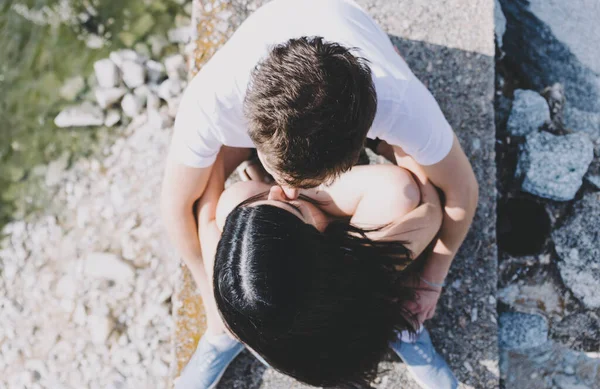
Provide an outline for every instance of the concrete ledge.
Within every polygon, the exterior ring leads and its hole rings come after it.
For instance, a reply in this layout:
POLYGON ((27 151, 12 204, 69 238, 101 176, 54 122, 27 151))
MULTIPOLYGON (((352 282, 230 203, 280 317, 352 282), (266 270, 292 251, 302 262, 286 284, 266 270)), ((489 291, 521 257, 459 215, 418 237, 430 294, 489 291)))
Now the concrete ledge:
MULTIPOLYGON (((446 357, 465 388, 499 388, 496 310, 497 256, 495 241, 496 200, 495 177, 495 130, 493 118, 494 69, 493 0, 358 0, 360 4, 384 27, 415 73, 432 91, 457 134, 465 151, 471 160, 480 185, 480 204, 470 233, 454 263, 448 281, 448 286, 440 302, 437 315, 428 325, 438 349, 446 357)), ((194 22, 200 37, 194 50, 193 71, 203 64, 234 29, 258 5, 245 0, 233 0, 219 4, 217 13, 207 14, 199 1, 194 4, 194 22)), ((191 279, 184 270, 174 304, 177 329, 175 344, 176 363, 174 377, 185 364, 202 332, 204 319, 199 317, 201 308, 193 291, 191 279)), ((248 353, 242 353, 227 371, 219 388, 308 388, 263 366, 248 353)), ((394 355, 380 365, 385 371, 375 383, 378 388, 418 388, 394 355)))

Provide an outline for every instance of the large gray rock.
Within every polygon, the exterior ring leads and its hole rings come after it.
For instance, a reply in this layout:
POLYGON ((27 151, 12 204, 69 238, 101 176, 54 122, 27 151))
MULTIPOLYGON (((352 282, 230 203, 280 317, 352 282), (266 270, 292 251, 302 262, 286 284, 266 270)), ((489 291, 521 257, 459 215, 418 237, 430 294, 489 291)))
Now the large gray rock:
POLYGON ((499 344, 502 349, 523 349, 538 346, 546 342, 548 338, 548 322, 543 316, 539 315, 516 312, 508 312, 500 315, 499 320, 499 344))
POLYGON ((507 130, 513 135, 524 136, 539 129, 544 123, 550 121, 550 110, 546 101, 541 95, 534 91, 518 89, 514 94, 514 99, 510 115, 507 124, 507 130))
POLYGON ((552 233, 553 238, 557 252, 561 259, 558 265, 561 276, 566 286, 570 288, 576 296, 589 308, 600 308, 600 295, 599 291, 600 281, 600 238, 598 234, 600 217, 600 193, 585 194, 582 200, 575 203, 571 217, 567 219, 563 225, 552 233))
POLYGON ((600 19, 600 3, 596 0, 500 0, 507 22, 507 27, 503 42, 503 49, 533 88, 540 90, 557 82, 562 83, 565 87, 567 102, 572 106, 583 111, 600 112, 600 44, 600 29, 597 24, 600 19))
POLYGON ((70 106, 62 110, 57 116, 54 121, 55 125, 62 128, 67 127, 101 126, 104 121, 104 113, 99 107, 89 102, 85 102, 81 104, 70 106))
POLYGON ((522 146, 515 177, 522 180, 522 190, 541 197, 559 201, 565 201, 572 200, 582 184, 582 179, 588 168, 593 158, 593 145, 588 136, 580 133, 558 136, 545 132, 536 132, 527 136, 525 142, 522 146))
POLYGON ((600 141, 600 113, 584 111, 571 107, 566 107, 564 115, 565 126, 569 129, 574 131, 587 133, 594 142, 599 143, 600 141))

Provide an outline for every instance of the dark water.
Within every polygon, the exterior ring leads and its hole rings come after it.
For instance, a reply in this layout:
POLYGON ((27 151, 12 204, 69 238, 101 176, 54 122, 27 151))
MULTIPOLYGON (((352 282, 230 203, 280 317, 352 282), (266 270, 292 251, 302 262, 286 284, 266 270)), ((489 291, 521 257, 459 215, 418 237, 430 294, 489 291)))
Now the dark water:
MULTIPOLYGON (((63 107, 69 104, 59 96, 58 91, 66 79, 78 75, 86 78, 93 73, 93 61, 108 56, 110 51, 138 42, 144 42, 146 37, 153 34, 166 35, 166 31, 173 26, 175 15, 182 12, 181 5, 169 0, 144 1, 140 0, 63 1, 53 0, 0 0, 0 227, 12 218, 22 218, 43 207, 45 201, 37 186, 34 168, 57 158, 66 151, 70 152, 72 159, 98 152, 102 144, 109 141, 119 129, 90 128, 59 129, 54 126, 53 119, 63 107), (83 38, 91 34, 107 40, 105 46, 100 48, 89 48, 83 38), (38 11, 36 15, 25 17, 21 16, 23 8, 38 11), (68 14, 81 15, 73 21, 66 21, 68 14)), ((91 93, 89 87, 82 95, 91 93)))

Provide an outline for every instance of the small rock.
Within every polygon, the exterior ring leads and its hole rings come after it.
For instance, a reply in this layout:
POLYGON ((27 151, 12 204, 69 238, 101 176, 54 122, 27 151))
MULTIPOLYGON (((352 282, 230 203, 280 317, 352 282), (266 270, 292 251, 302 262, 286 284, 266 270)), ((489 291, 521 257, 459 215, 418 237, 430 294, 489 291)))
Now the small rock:
POLYGON ((166 110, 148 109, 147 113, 148 119, 148 123, 153 127, 157 129, 168 128, 172 123, 172 119, 168 113, 168 109, 166 110))
POLYGON ((138 115, 144 107, 144 103, 143 98, 133 95, 135 94, 128 93, 123 99, 121 103, 121 108, 122 106, 123 113, 129 117, 134 117, 138 115))
POLYGON ((75 279, 69 275, 64 275, 58 282, 55 289, 57 297, 72 299, 76 297, 78 288, 75 279))
POLYGON ((189 2, 185 4, 183 8, 184 12, 189 16, 192 16, 193 8, 193 2, 189 2))
POLYGON ((600 190, 600 175, 589 175, 585 177, 586 180, 598 190, 600 190))
POLYGON ((141 64, 137 62, 129 60, 124 60, 121 66, 121 69, 124 83, 130 88, 132 89, 144 84, 146 75, 146 71, 145 67, 141 64))
POLYGON ((463 365, 467 370, 469 372, 473 372, 474 369, 473 368, 469 362, 467 361, 466 360, 463 364, 463 365))
POLYGON ((158 96, 164 100, 167 101, 177 96, 182 92, 183 88, 183 84, 182 80, 169 78, 161 83, 158 90, 158 96))
POLYGON ((121 189, 120 189, 118 184, 113 184, 110 189, 110 196, 111 202, 114 206, 118 208, 123 206, 126 200, 122 193, 121 189))
POLYGON ((572 200, 582 184, 582 179, 593 159, 593 145, 586 134, 576 133, 560 136, 553 135, 547 132, 541 132, 528 135, 525 143, 521 148, 521 153, 518 163, 516 173, 517 178, 523 178, 522 190, 541 197, 559 201, 565 201, 572 200))
POLYGON ((155 24, 154 17, 150 13, 146 13, 137 19, 131 28, 131 32, 136 38, 140 38, 145 36, 152 28, 155 24))
POLYGON ((86 37, 85 42, 86 46, 91 49, 98 49, 103 48, 106 42, 101 36, 94 34, 90 34, 90 35, 86 37))
POLYGON ((600 245, 598 241, 598 220, 600 220, 600 192, 585 194, 583 198, 575 203, 571 216, 566 219, 561 227, 552 232, 552 237, 555 245, 556 251, 561 259, 558 264, 559 271, 566 286, 572 290, 575 296, 583 302, 587 307, 595 309, 600 308, 600 295, 597 290, 600 283, 600 245))
POLYGON ((95 93, 96 100, 101 108, 105 109, 119 102, 122 97, 127 93, 127 89, 120 87, 115 87, 111 88, 96 88, 95 93))
POLYGON ((149 109, 153 109, 158 110, 160 107, 160 98, 155 94, 151 92, 150 92, 147 97, 147 108, 149 109))
POLYGON ((63 177, 63 174, 69 165, 71 154, 68 152, 64 152, 58 159, 51 162, 48 166, 45 177, 45 183, 49 188, 59 183, 63 177))
POLYGON ((147 41, 151 48, 152 56, 155 58, 160 58, 162 55, 164 50, 169 44, 168 40, 163 36, 161 35, 153 35, 149 37, 147 41))
POLYGON ((499 344, 501 348, 508 349, 521 349, 538 346, 546 342, 548 338, 548 323, 546 319, 539 315, 533 315, 516 312, 509 312, 500 314, 499 323, 499 344))
POLYGON ((114 321, 109 317, 101 315, 91 315, 87 317, 87 325, 90 335, 92 342, 96 344, 104 344, 108 337, 115 327, 114 321))
POLYGON ((151 57, 151 53, 150 49, 146 43, 142 42, 137 42, 133 47, 134 51, 135 51, 141 56, 146 57, 144 58, 149 58, 151 57))
POLYGON ((498 299, 504 303, 520 311, 541 311, 546 314, 562 314, 564 309, 564 300, 557 286, 549 281, 542 284, 532 285, 525 285, 511 284, 502 289, 498 290, 498 299))
POLYGON ((173 118, 175 118, 177 114, 179 106, 181 100, 181 96, 177 96, 167 100, 168 110, 169 115, 173 118))
POLYGON ((136 36, 132 33, 128 31, 122 31, 117 34, 117 35, 121 42, 127 47, 132 47, 137 40, 136 36))
POLYGON ((55 125, 62 128, 67 127, 101 126, 104 121, 104 115, 101 109, 97 106, 89 102, 85 102, 81 104, 70 106, 62 110, 57 116, 54 121, 55 125))
POLYGON ((109 59, 102 59, 94 63, 94 67, 96 79, 100 87, 107 88, 118 86, 119 82, 119 74, 118 69, 114 62, 109 59))
POLYGON ((478 319, 478 311, 477 307, 474 307, 471 312, 471 322, 476 322, 478 319))
POLYGON ((180 14, 177 14, 175 17, 175 27, 189 27, 191 24, 191 20, 189 16, 180 14))
POLYGON ((152 92, 148 86, 144 84, 134 89, 133 92, 135 96, 142 97, 144 98, 144 103, 148 96, 148 95, 152 94, 152 92))
POLYGON ((152 60, 148 60, 145 64, 147 70, 148 80, 153 83, 157 84, 161 82, 165 78, 166 72, 165 67, 162 63, 152 60))
POLYGON ((511 112, 507 124, 507 130, 513 135, 520 136, 524 136, 539 129, 544 123, 550 121, 550 111, 546 100, 539 94, 530 90, 521 90, 516 90, 511 112))
POLYGON ((169 78, 179 79, 183 80, 186 79, 187 69, 184 57, 180 54, 176 54, 165 58, 164 62, 166 71, 169 78))
POLYGON ((134 51, 130 49, 120 49, 122 50, 115 51, 110 53, 109 57, 117 67, 121 68, 125 61, 129 61, 139 63, 144 63, 144 58, 134 51))
POLYGON ((180 27, 168 30, 168 38, 169 42, 174 43, 181 43, 185 44, 189 42, 191 38, 191 31, 192 31, 190 26, 186 26, 184 27, 180 27))
POLYGON ((85 274, 91 277, 109 279, 115 281, 128 282, 133 280, 134 276, 134 271, 131 266, 120 260, 115 254, 96 252, 88 254, 84 262, 84 270, 85 274))
POLYGON ((105 126, 111 128, 109 127, 113 127, 116 124, 121 120, 121 115, 119 111, 115 109, 110 109, 112 110, 107 111, 106 116, 104 123, 105 126))
POLYGON ((85 79, 81 76, 76 76, 71 78, 67 79, 59 91, 59 95, 64 99, 70 101, 75 100, 80 93, 85 89, 85 79))
POLYGON ((495 36, 497 45, 500 49, 502 46, 503 36, 506 30, 506 18, 501 8, 499 0, 494 0, 494 18, 495 36))

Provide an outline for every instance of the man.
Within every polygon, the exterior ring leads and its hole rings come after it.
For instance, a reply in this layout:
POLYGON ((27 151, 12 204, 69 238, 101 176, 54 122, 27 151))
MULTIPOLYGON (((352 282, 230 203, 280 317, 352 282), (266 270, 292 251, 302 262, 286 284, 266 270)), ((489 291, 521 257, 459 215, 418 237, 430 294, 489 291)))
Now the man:
MULTIPOLYGON (((466 235, 474 214, 478 198, 478 188, 472 169, 455 136, 435 100, 395 51, 388 37, 361 8, 350 0, 275 0, 261 8, 248 18, 191 82, 183 97, 177 117, 163 184, 162 206, 165 223, 170 236, 198 284, 207 309, 208 329, 192 360, 202 365, 185 369, 181 382, 193 382, 196 388, 213 388, 229 363, 244 347, 227 336, 216 309, 203 264, 197 227, 193 213, 194 203, 202 196, 216 156, 222 146, 245 148, 255 147, 262 163, 290 199, 297 197, 299 188, 315 187, 328 182, 354 165, 367 137, 381 139, 391 145, 397 163, 413 172, 422 181, 430 180, 443 192, 445 201, 443 224, 431 255, 424 262, 422 285, 439 293, 421 292, 414 309, 422 322, 432 317, 451 262, 466 235)), ((401 357, 423 388, 456 388, 456 380, 441 357, 434 350, 427 333, 424 329, 416 340, 399 337, 399 341, 391 346, 401 357)))

